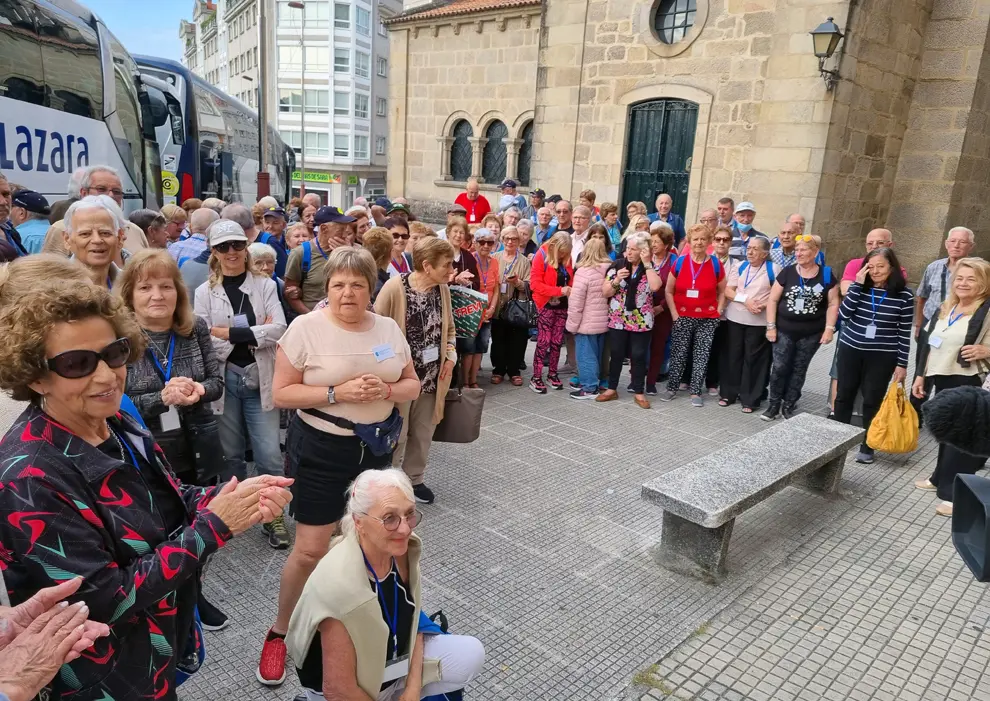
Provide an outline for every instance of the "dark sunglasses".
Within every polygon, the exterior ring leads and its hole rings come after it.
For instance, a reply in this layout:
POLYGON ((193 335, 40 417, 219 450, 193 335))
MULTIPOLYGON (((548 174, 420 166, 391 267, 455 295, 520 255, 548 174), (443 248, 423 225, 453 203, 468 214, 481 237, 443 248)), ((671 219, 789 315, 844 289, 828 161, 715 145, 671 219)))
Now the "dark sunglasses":
POLYGON ((396 240, 402 239, 403 240, 407 240, 410 238, 410 234, 408 233, 405 234, 393 233, 393 239, 396 240))
POLYGON ((89 350, 71 350, 46 360, 49 370, 66 379, 76 379, 88 376, 95 372, 101 360, 113 369, 119 368, 125 365, 130 355, 130 341, 126 338, 119 338, 98 352, 89 350))
POLYGON ((248 245, 246 241, 228 241, 217 244, 212 248, 223 255, 229 252, 231 248, 238 252, 244 251, 248 245))
POLYGON ((715 237, 714 240, 715 242, 726 243, 731 243, 732 238, 720 237, 715 237))
POLYGON ((481 246, 494 246, 496 242, 492 241, 478 241, 477 240, 476 245, 481 246))

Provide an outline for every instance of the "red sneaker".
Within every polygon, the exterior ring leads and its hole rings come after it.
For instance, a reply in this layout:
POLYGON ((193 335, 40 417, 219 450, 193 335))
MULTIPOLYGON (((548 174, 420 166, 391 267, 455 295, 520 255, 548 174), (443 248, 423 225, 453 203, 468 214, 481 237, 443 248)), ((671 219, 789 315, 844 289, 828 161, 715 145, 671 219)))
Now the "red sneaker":
POLYGON ((256 672, 256 676, 259 682, 267 686, 280 686, 284 681, 286 676, 285 669, 285 664, 287 653, 287 648, 283 637, 273 636, 269 631, 262 649, 260 661, 256 672))

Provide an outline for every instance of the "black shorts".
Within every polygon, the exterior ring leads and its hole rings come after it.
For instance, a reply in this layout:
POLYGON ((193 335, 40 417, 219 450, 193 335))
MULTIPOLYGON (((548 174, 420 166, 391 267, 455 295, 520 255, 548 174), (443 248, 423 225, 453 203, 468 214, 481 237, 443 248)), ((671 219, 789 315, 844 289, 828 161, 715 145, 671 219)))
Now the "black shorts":
POLYGON ((391 466, 391 454, 376 457, 356 436, 341 436, 325 432, 310 426, 295 415, 291 421, 286 435, 287 473, 295 480, 291 487, 292 496, 291 511, 296 521, 304 525, 321 526, 339 521, 344 515, 347 499, 346 489, 360 473, 369 469, 383 469, 391 466))

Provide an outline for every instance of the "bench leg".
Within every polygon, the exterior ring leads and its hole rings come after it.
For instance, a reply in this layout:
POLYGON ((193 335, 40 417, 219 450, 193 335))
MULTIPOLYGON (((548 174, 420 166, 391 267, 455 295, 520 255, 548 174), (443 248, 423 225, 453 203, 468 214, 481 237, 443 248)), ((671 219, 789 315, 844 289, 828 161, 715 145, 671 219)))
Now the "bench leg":
POLYGON ((821 467, 796 480, 795 484, 812 491, 826 495, 833 495, 837 493, 842 476, 846 455, 845 453, 831 460, 821 467))
POLYGON ((665 510, 664 512, 660 546, 655 553, 655 557, 662 566, 672 571, 699 578, 709 583, 718 583, 726 574, 727 553, 734 520, 716 528, 706 528, 686 520, 665 510))

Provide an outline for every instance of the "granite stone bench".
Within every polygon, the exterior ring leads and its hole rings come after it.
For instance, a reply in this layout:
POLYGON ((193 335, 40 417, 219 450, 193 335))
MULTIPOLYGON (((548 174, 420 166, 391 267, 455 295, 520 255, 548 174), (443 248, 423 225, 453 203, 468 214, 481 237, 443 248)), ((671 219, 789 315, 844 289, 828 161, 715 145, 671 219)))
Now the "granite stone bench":
POLYGON ((864 440, 864 430, 805 412, 663 475, 643 485, 641 497, 663 508, 661 543, 655 554, 661 565, 674 571, 695 576, 710 582, 717 582, 725 575, 728 546, 735 518, 747 510, 790 485, 799 486, 824 495, 833 495, 838 489, 847 452, 864 440))

